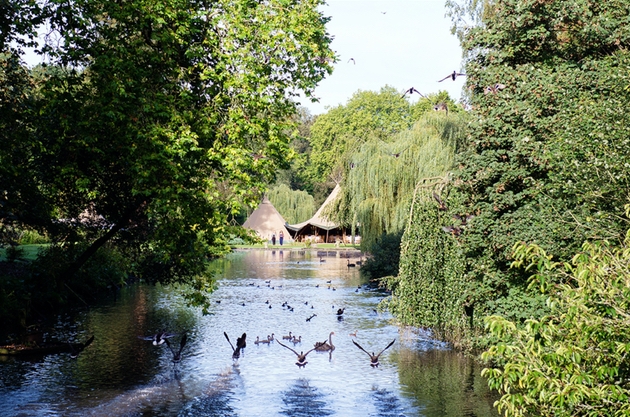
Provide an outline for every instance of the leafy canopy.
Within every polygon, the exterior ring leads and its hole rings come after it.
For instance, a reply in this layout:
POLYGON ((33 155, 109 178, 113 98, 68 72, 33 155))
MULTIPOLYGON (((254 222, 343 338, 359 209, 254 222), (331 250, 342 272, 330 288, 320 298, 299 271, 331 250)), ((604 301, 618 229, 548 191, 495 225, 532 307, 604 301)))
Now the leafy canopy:
MULTIPOLYGON (((236 214, 243 203, 253 204, 279 167, 286 167, 295 104, 291 97, 301 90, 308 96, 331 68, 328 63, 333 59, 318 0, 292 2, 273 0, 262 3, 245 0, 196 1, 184 0, 110 2, 97 0, 51 0, 41 11, 31 7, 24 12, 40 11, 51 31, 43 50, 51 59, 41 78, 16 116, 24 119, 19 136, 3 129, 0 162, 10 161, 16 172, 0 170, 3 193, 2 219, 49 230, 57 240, 84 241, 88 246, 56 279, 66 281, 76 275, 87 260, 103 245, 114 243, 127 249, 138 273, 153 282, 188 282, 201 291, 210 287, 202 277, 206 258, 225 252, 229 216, 236 214), (35 185, 41 211, 34 210, 21 196, 35 185), (104 217, 106 228, 75 221, 87 210, 92 218, 104 217), (8 150, 22 148, 24 152, 13 156, 8 150)), ((2 79, 3 86, 12 87, 11 80, 2 79)))

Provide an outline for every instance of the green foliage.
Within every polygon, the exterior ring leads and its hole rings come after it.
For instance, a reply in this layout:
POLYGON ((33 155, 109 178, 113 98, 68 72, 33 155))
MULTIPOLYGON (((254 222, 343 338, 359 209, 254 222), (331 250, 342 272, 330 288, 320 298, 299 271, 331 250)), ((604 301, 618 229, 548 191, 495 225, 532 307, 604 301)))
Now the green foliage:
POLYGON ((457 343, 462 341, 470 330, 470 320, 482 320, 473 312, 472 303, 466 297, 466 289, 469 284, 464 275, 464 260, 459 238, 443 231, 442 227, 453 225, 453 219, 447 214, 439 210, 432 196, 436 184, 429 182, 417 193, 409 221, 402 239, 399 274, 395 277, 388 278, 386 284, 392 291, 392 296, 386 302, 390 310, 403 322, 410 325, 432 328, 436 337, 457 343))
POLYGON ((282 216, 287 223, 294 224, 310 219, 315 212, 314 198, 305 191, 290 189, 286 184, 281 184, 270 189, 267 194, 270 201, 282 216))
POLYGON ((327 182, 330 176, 337 177, 334 171, 340 169, 349 158, 349 154, 353 152, 370 138, 384 139, 395 133, 408 129, 412 124, 408 103, 394 87, 385 86, 379 92, 365 91, 359 91, 355 93, 345 106, 341 105, 333 108, 317 118, 311 128, 310 142, 312 149, 311 156, 310 175, 314 182, 327 182))
POLYGON ((402 233, 396 234, 385 234, 375 241, 371 246, 366 249, 370 256, 364 262, 360 269, 361 276, 373 281, 385 277, 398 275, 400 259, 400 248, 402 233))
MULTIPOLYGON (((280 168, 286 168, 292 152, 289 146, 296 104, 289 98, 298 90, 310 96, 317 83, 330 71, 331 52, 324 18, 318 10, 319 0, 292 2, 278 0, 256 3, 248 0, 204 2, 189 0, 168 0, 157 3, 135 0, 121 3, 96 0, 46 1, 34 24, 46 17, 49 30, 57 34, 59 41, 43 47, 52 64, 29 72, 19 63, 19 55, 2 53, 0 80, 0 221, 46 231, 53 241, 73 242, 62 247, 59 262, 65 282, 71 282, 88 260, 109 242, 116 245, 135 261, 134 269, 152 283, 187 282, 200 291, 206 287, 204 262, 229 250, 230 220, 246 204, 254 204, 280 168)), ((30 8, 15 22, 22 22, 39 8, 30 8)))
POLYGON ((342 194, 331 213, 339 223, 349 225, 360 223, 363 248, 371 247, 376 239, 385 234, 401 234, 408 220, 411 203, 419 181, 423 178, 442 176, 452 167, 453 158, 463 139, 466 120, 466 114, 447 114, 440 112, 426 113, 412 128, 395 135, 388 143, 378 139, 369 140, 356 152, 352 155, 345 171, 345 180, 342 184, 342 194))
POLYGON ((487 318, 487 328, 499 342, 483 353, 482 358, 498 366, 483 370, 490 387, 499 391, 503 395, 496 405, 505 416, 537 415, 542 416, 625 416, 630 414, 630 370, 628 366, 630 319, 630 234, 628 232, 624 247, 616 248, 607 243, 586 243, 570 263, 551 262, 551 257, 540 246, 519 244, 515 248, 515 266, 524 266, 537 272, 530 281, 531 287, 541 289, 550 296, 547 301, 551 313, 538 319, 529 319, 523 328, 502 317, 495 316, 487 318), (566 283, 554 284, 560 274, 566 283))
POLYGON ((541 317, 549 311, 542 296, 528 288, 528 276, 521 269, 510 269, 513 245, 520 241, 535 243, 557 259, 566 260, 588 239, 608 239, 612 242, 622 242, 625 218, 622 207, 630 195, 630 172, 627 168, 630 152, 627 142, 627 116, 624 110, 630 100, 627 50, 630 33, 626 21, 629 5, 615 1, 558 1, 552 2, 509 0, 502 2, 463 2, 453 14, 469 10, 477 25, 459 28, 460 39, 468 58, 466 69, 470 104, 473 109, 468 146, 457 157, 448 207, 450 214, 473 213, 476 217, 460 238, 467 283, 464 295, 475 307, 475 315, 500 315, 515 323, 524 323, 527 319, 541 317), (488 88, 498 84, 504 87, 494 91, 488 88))

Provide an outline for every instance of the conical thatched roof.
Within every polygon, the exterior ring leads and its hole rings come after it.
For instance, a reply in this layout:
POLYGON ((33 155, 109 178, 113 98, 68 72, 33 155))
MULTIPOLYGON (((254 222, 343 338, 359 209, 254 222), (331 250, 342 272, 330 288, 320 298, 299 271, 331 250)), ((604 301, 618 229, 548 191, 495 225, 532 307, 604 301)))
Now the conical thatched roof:
POLYGON ((279 232, 282 231, 284 235, 284 240, 291 240, 291 236, 285 225, 285 221, 266 196, 260 204, 251 214, 243 225, 243 227, 254 230, 262 239, 270 240, 274 232, 278 240, 279 236, 279 232))
POLYGON ((339 194, 341 189, 339 184, 337 184, 331 193, 322 205, 313 216, 308 220, 304 222, 293 225, 287 225, 287 228, 297 232, 303 228, 308 225, 325 230, 331 230, 339 227, 339 225, 328 220, 323 214, 326 207, 330 204, 336 199, 339 194))

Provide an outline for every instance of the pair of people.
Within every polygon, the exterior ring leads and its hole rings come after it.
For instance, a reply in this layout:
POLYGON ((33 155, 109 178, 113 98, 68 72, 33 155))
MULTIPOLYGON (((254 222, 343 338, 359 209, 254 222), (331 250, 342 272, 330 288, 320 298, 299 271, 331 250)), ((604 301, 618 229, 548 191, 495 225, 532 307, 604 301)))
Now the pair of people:
MULTIPOLYGON (((279 243, 282 247, 283 243, 284 237, 283 231, 280 231, 279 234, 279 243)), ((275 245, 276 243, 276 236, 274 232, 272 235, 272 245, 275 245)))

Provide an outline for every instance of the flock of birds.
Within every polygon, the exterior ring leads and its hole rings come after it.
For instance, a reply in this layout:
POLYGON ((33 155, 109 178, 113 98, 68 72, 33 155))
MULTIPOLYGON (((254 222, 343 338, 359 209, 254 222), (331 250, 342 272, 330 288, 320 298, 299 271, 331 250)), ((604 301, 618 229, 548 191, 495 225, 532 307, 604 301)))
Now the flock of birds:
MULTIPOLYGON (((496 94, 507 87, 503 84, 497 82, 495 85, 489 86, 484 87, 484 94, 496 94)), ((458 77, 466 76, 466 74, 453 71, 453 72, 441 79, 436 82, 442 82, 449 79, 453 81, 458 77)), ((415 93, 419 95, 424 98, 429 98, 423 94, 414 87, 412 86, 403 92, 401 98, 405 97, 407 94, 411 95, 415 93)), ((441 102, 434 105, 433 109, 436 111, 445 111, 448 115, 448 107, 445 102, 441 102)))
MULTIPOLYGON (((303 367, 308 363, 306 359, 308 354, 314 351, 319 352, 332 352, 336 348, 331 339, 335 332, 330 332, 327 340, 315 343, 313 348, 307 351, 298 351, 286 344, 291 343, 295 346, 302 343, 302 337, 289 332, 288 335, 281 336, 284 343, 277 339, 274 332, 264 338, 256 335, 255 345, 265 344, 269 345, 274 342, 293 352, 297 357, 296 366, 303 367)), ((165 344, 172 353, 172 361, 176 363, 181 361, 183 352, 188 340, 187 334, 184 332, 180 340, 179 346, 173 347, 173 344, 168 340, 179 335, 175 333, 170 333, 165 330, 161 330, 151 336, 138 336, 139 339, 150 341, 156 346, 165 344)), ((233 360, 239 359, 247 345, 247 334, 244 333, 233 342, 225 331, 224 336, 231 348, 233 360)), ((378 367, 381 354, 395 343, 394 339, 378 353, 369 352, 353 339, 354 345, 369 356, 371 367, 378 367)), ((363 258, 351 262, 347 258, 347 267, 351 268, 363 265, 363 258)), ((347 308, 343 307, 333 311, 338 320, 343 320, 343 314, 347 308)), ((286 301, 281 306, 289 311, 295 311, 286 301)), ((331 280, 327 280, 328 289, 336 290, 331 280)), ((265 284, 273 290, 277 286, 271 287, 271 280, 264 280, 265 284)), ((314 313, 305 319, 309 322, 318 315, 314 313)), ((271 303, 268 299, 265 303, 272 309, 271 303)), ((320 256, 319 262, 323 263, 327 261, 320 256)), ((348 334, 356 338, 357 332, 348 334)), ((361 286, 359 285, 354 292, 359 292, 361 286)), ((257 285, 250 282, 250 286, 257 285)), ((309 305, 308 300, 304 304, 309 305)), ((320 287, 319 283, 315 287, 320 287)))
MULTIPOLYGON (((274 341, 285 348, 293 352, 297 357, 296 365, 300 368, 305 366, 308 362, 306 360, 308 354, 314 351, 321 352, 332 352, 336 348, 332 341, 332 336, 336 333, 330 332, 328 340, 321 342, 316 342, 313 348, 305 352, 303 350, 298 353, 298 351, 275 339, 274 334, 268 335, 266 339, 260 340, 259 336, 254 343, 258 345, 259 343, 269 344, 274 341)), ((179 347, 174 349, 168 339, 179 335, 162 330, 151 336, 137 336, 141 339, 151 341, 156 346, 164 344, 171 350, 173 357, 172 361, 176 363, 181 361, 182 357, 182 352, 187 343, 187 333, 183 334, 180 340, 179 347)), ((232 359, 236 360, 240 357, 243 351, 247 346, 247 335, 244 333, 236 339, 236 345, 233 344, 226 331, 224 335, 232 350, 232 359)), ((370 359, 370 367, 378 367, 380 363, 379 359, 383 352, 389 348, 395 343, 395 338, 384 348, 378 353, 372 352, 370 353, 354 340, 352 340, 353 344, 359 349, 367 354, 370 359)), ((297 337, 290 332, 287 336, 282 336, 282 340, 288 340, 295 344, 302 342, 301 336, 297 337)), ((343 309, 339 309, 338 314, 343 314, 343 309)), ((356 331, 350 335, 356 337, 356 331)))

